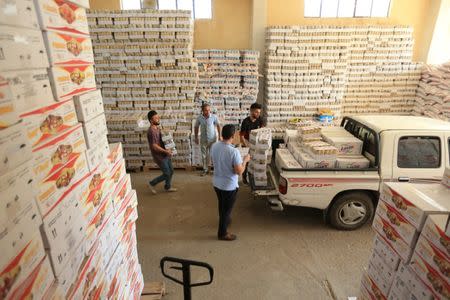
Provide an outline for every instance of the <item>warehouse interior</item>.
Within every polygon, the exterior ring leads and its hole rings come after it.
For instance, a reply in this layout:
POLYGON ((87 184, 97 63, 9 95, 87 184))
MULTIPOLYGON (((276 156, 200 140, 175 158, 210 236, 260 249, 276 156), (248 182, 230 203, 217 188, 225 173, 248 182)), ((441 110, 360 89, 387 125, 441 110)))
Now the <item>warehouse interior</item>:
POLYGON ((0 218, 0 299, 342 299, 450 299, 450 0, 14 0, 0 1, 0 218))

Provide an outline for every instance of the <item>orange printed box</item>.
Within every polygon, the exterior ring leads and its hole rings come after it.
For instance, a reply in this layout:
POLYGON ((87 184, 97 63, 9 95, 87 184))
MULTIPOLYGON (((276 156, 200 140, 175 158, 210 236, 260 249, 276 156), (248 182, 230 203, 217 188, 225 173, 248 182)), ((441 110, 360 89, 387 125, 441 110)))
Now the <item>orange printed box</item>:
POLYGON ((63 132, 73 126, 77 125, 78 123, 75 107, 73 101, 71 99, 61 102, 57 102, 50 105, 22 113, 20 116, 23 120, 27 133, 27 137, 33 147, 35 147, 63 132))
POLYGON ((131 178, 129 174, 125 174, 123 177, 116 186, 112 194, 112 201, 114 205, 114 210, 115 210, 117 214, 122 205, 122 201, 126 200, 126 197, 131 189, 132 189, 131 184, 131 178))
POLYGON ((64 0, 37 0, 36 3, 39 21, 42 29, 47 30, 52 30, 73 31, 85 34, 89 34, 88 22, 87 21, 86 9, 77 4, 64 0))
POLYGON ((33 158, 32 162, 33 166, 34 179, 38 185, 46 178, 50 176, 62 168, 67 163, 83 154, 86 148, 83 132, 80 123, 79 125, 74 126, 47 142, 33 149, 33 158))
POLYGON ((5 263, 2 263, 0 272, 2 280, 2 294, 1 292, 2 299, 7 299, 11 297, 13 292, 32 272, 39 264, 45 256, 45 251, 39 231, 35 231, 35 235, 33 237, 23 248, 18 251, 14 257, 5 263))
POLYGON ((105 201, 101 204, 93 218, 88 222, 86 229, 86 236, 88 245, 87 249, 90 249, 98 239, 98 238, 102 233, 106 225, 111 217, 114 217, 113 210, 113 206, 111 202, 108 194, 105 201))
POLYGON ((94 72, 94 68, 92 64, 85 64, 81 65, 61 66, 53 66, 50 70, 50 75, 52 87, 55 95, 58 100, 64 100, 83 93, 95 90, 96 88, 95 77, 94 72))
POLYGON ((43 297, 50 288, 54 281, 54 277, 48 257, 45 257, 26 279, 23 280, 20 284, 15 290, 11 292, 11 296, 5 299, 42 299, 43 297))
POLYGON ((49 30, 49 31, 44 32, 44 41, 46 42, 50 63, 52 65, 66 65, 94 63, 93 49, 91 40, 88 35, 78 34, 67 32, 49 30))
POLYGON ((45 218, 67 195, 73 191, 82 180, 83 178, 89 174, 88 168, 84 152, 75 157, 50 176, 37 185, 37 191, 36 200, 42 215, 45 218))
POLYGON ((123 159, 123 148, 121 143, 111 143, 113 144, 109 144, 110 152, 108 158, 111 164, 112 165, 116 165, 119 161, 123 159))

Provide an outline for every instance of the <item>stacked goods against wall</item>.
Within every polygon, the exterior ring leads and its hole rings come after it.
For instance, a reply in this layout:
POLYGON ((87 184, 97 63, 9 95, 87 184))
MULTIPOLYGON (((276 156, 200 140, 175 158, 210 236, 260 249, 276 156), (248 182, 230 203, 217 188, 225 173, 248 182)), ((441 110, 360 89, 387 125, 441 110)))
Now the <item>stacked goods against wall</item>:
POLYGON ((0 299, 139 299, 144 282, 138 258, 135 225, 137 218, 137 195, 131 186, 130 177, 126 172, 120 144, 108 144, 106 123, 100 91, 96 89, 92 44, 86 16, 87 1, 40 0, 34 1, 9 1, 9 11, 1 10, 0 15, 1 32, 5 33, 0 39, 3 58, 0 62, 0 92, 2 100, 0 104, 0 232, 0 248, 3 254, 0 260, 1 285, 0 299))
POLYGON ((437 66, 427 66, 424 68, 417 92, 416 103, 414 110, 415 114, 420 115, 424 115, 433 118, 450 121, 450 62, 437 66))
POLYGON ((190 141, 195 91, 197 83, 197 66, 193 61, 192 47, 193 41, 193 25, 190 11, 138 10, 127 11, 90 11, 88 15, 90 28, 93 38, 94 56, 96 64, 97 84, 101 87, 104 100, 110 141, 124 142, 124 153, 128 168, 136 168, 144 166, 155 167, 149 151, 145 129, 138 128, 137 120, 146 120, 146 115, 149 110, 156 110, 161 117, 161 124, 163 129, 172 133, 178 152, 173 161, 175 168, 191 165, 191 150, 190 141))
POLYGON ((332 110, 337 118, 343 115, 363 113, 397 113, 406 114, 411 112, 414 105, 415 93, 420 76, 421 64, 411 63, 413 41, 411 28, 407 27, 392 26, 374 27, 298 26, 279 26, 268 28, 266 34, 266 74, 265 103, 269 123, 284 122, 291 118, 298 117, 311 118, 319 109, 328 108, 332 110))

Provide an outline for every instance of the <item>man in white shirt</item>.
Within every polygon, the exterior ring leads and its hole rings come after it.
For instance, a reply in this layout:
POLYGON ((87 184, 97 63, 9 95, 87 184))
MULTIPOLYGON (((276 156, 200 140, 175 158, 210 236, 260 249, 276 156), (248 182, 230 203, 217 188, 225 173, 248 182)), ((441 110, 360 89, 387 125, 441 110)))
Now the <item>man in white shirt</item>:
POLYGON ((210 151, 211 147, 217 140, 216 128, 220 137, 220 125, 217 116, 211 113, 211 108, 209 104, 205 103, 202 106, 202 114, 197 118, 194 129, 195 137, 195 141, 198 146, 199 142, 198 134, 200 128, 200 144, 202 157, 203 171, 201 175, 203 176, 207 175, 209 171, 210 159, 210 151))

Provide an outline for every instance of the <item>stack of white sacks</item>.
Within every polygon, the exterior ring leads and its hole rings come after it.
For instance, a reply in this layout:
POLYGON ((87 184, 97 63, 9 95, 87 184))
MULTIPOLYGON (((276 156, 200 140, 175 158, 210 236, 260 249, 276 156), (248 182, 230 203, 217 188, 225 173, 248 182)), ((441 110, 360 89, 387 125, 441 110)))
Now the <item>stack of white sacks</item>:
POLYGON ((415 114, 443 120, 450 121, 450 62, 436 66, 428 65, 424 68, 417 92, 416 105, 414 110, 415 114))
POLYGON ((0 27, 5 39, 1 41, 4 57, 0 64, 1 95, 0 112, 0 221, 1 231, 0 244, 3 254, 0 260, 0 273, 2 277, 1 299, 104 299, 109 298, 138 299, 144 284, 137 254, 135 224, 137 217, 137 200, 135 191, 131 189, 130 177, 126 173, 120 144, 109 145, 106 138, 106 127, 101 95, 96 89, 93 68, 93 56, 85 12, 87 1, 41 0, 10 2, 10 13, 0 12, 0 27))
POLYGON ((374 242, 374 247, 367 270, 363 273, 360 297, 364 299, 448 299, 450 295, 450 275, 449 271, 450 259, 450 227, 449 223, 450 205, 448 201, 450 197, 450 187, 448 180, 450 176, 450 170, 447 169, 442 184, 398 183, 384 183, 373 224, 376 234, 374 242))
POLYGON ((277 149, 275 159, 277 168, 281 171, 283 169, 310 168, 328 168, 351 169, 357 169, 368 168, 370 164, 369 160, 362 155, 362 141, 352 135, 341 127, 322 127, 318 123, 311 121, 307 121, 297 124, 297 130, 285 129, 284 144, 281 149, 277 149))
POLYGON ((251 160, 248 165, 248 172, 253 175, 254 183, 257 186, 267 186, 267 168, 268 164, 270 164, 272 156, 272 131, 268 128, 259 128, 261 129, 252 130, 249 137, 250 147, 248 154, 251 156, 251 160))
MULTIPOLYGON (((145 119, 148 110, 156 110, 161 117, 162 129, 175 132, 173 136, 180 150, 188 145, 194 109, 194 99, 198 76, 197 67, 193 60, 193 24, 190 11, 174 10, 143 10, 109 11, 89 11, 89 24, 93 39, 93 45, 96 64, 96 79, 104 97, 109 133, 109 142, 123 142, 127 168, 156 167, 150 154, 145 130, 136 131, 137 121, 141 118, 145 119)), ((172 161, 175 167, 185 167, 191 164, 191 150, 189 141, 189 149, 180 152, 172 161)))
POLYGON ((413 45, 412 28, 404 26, 365 26, 353 27, 331 26, 274 26, 268 28, 266 32, 266 76, 265 103, 269 124, 281 122, 297 117, 311 118, 321 108, 330 108, 338 119, 342 114, 373 113, 410 113, 414 105, 416 89, 420 78, 421 65, 411 62, 413 45))
POLYGON ((258 93, 258 66, 259 52, 251 50, 194 50, 194 57, 198 63, 199 79, 197 88, 196 107, 199 111, 203 102, 211 104, 214 112, 219 115, 220 119, 223 124, 234 124, 239 126, 244 118, 248 116, 249 109, 250 105, 256 102, 258 93))

